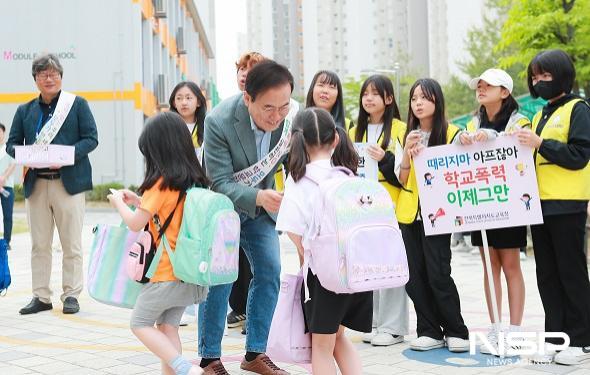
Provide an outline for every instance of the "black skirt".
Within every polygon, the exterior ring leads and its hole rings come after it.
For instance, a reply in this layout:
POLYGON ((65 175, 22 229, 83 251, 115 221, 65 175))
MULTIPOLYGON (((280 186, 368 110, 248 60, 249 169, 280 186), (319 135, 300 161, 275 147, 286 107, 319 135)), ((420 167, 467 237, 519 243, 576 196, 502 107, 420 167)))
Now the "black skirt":
POLYGON ((307 283, 311 300, 305 303, 305 284, 302 285, 301 296, 306 326, 306 332, 321 334, 332 334, 337 333, 340 325, 356 331, 371 333, 372 327, 373 301, 373 292, 366 292, 350 294, 337 294, 322 287, 317 277, 309 269, 307 277, 307 283))
MULTIPOLYGON (((527 243, 527 233, 526 226, 517 226, 519 227, 514 227, 494 229, 490 229, 486 230, 488 241, 488 245, 496 249, 511 249, 525 247, 527 243)), ((481 231, 473 231, 471 234, 471 242, 473 246, 483 246, 481 231)))

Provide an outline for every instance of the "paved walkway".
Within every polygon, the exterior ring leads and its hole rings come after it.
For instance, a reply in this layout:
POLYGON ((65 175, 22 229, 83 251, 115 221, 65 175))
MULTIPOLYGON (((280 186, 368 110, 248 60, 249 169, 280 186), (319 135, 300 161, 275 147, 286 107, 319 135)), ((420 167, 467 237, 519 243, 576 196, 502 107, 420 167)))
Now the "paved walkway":
MULTIPOLYGON (((56 249, 52 272, 52 284, 55 295, 53 311, 20 317, 18 310, 30 301, 30 241, 28 233, 13 237, 13 250, 9 253, 13 282, 6 296, 0 299, 0 374, 14 375, 21 374, 159 374, 159 362, 131 333, 128 327, 130 310, 114 308, 94 301, 85 292, 80 296, 81 312, 74 315, 62 315, 59 301, 61 273, 61 253, 56 249)), ((377 348, 361 342, 361 335, 356 332, 348 332, 361 354, 364 374, 393 374, 402 373, 406 375, 429 374, 453 375, 502 373, 523 375, 552 373, 577 375, 590 374, 590 362, 578 367, 530 365, 524 360, 502 360, 490 356, 462 354, 452 354, 442 349, 425 353, 412 352, 408 347, 408 341, 416 336, 414 330, 404 343, 384 348, 377 348)), ((453 256, 453 276, 460 292, 463 314, 470 331, 485 331, 489 325, 482 289, 482 274, 480 257, 460 252, 453 256)), ((543 330, 543 311, 536 287, 534 259, 530 258, 522 263, 527 291, 524 324, 526 330, 543 330)), ((229 330, 223 342, 224 360, 231 374, 240 374, 239 363, 243 354, 244 338, 238 330, 229 330)), ((94 211, 87 214, 84 232, 84 251, 88 254, 92 236, 91 229, 96 222, 118 224, 119 218, 111 212, 94 211)), ((180 329, 185 354, 196 361, 196 323, 180 329)), ((283 270, 296 271, 297 260, 294 248, 286 238, 281 238, 283 270)), ((293 374, 309 374, 309 366, 284 365, 293 374)), ((415 314, 411 310, 411 328, 415 330, 415 314)), ((503 318, 507 322, 507 307, 503 318)))

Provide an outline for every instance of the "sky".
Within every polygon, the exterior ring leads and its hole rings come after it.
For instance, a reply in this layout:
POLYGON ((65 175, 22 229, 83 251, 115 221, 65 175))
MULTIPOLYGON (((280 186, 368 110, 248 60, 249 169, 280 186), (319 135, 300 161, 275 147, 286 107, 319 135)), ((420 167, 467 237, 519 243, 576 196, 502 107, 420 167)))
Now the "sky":
MULTIPOLYGON (((243 51, 239 51, 237 46, 238 32, 246 33, 246 0, 215 0, 216 49, 216 64, 217 80, 219 95, 223 99, 239 92, 236 83, 235 61, 243 51)), ((451 74, 460 74, 456 61, 465 60, 468 55, 463 46, 467 30, 476 25, 481 25, 481 19, 483 0, 445 0, 447 5, 449 67, 451 74)))
POLYGON ((246 33, 246 0, 215 0, 215 7, 216 45, 216 64, 217 86, 220 97, 223 99, 239 92, 236 82, 236 77, 235 62, 239 56, 244 51, 238 51, 237 41, 239 32, 246 33))

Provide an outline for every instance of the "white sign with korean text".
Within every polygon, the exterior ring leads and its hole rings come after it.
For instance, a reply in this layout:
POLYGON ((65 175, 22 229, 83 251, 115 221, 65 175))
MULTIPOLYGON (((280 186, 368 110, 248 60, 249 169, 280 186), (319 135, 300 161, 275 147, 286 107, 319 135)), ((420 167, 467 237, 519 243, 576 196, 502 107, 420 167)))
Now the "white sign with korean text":
POLYGON ((367 143, 354 143, 355 149, 359 157, 359 162, 357 172, 357 176, 373 180, 378 181, 378 162, 369 156, 367 152, 367 148, 373 144, 367 143))
POLYGON ((477 143, 469 146, 449 145, 426 148, 414 160, 422 216, 426 235, 460 232, 536 224, 543 223, 532 149, 519 145, 515 137, 503 136, 489 142, 477 143))

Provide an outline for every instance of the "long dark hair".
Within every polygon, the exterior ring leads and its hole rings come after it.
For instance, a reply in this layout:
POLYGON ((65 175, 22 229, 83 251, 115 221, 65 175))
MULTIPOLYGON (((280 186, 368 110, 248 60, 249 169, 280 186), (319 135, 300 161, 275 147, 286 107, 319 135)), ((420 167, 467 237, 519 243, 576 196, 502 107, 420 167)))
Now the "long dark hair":
POLYGON ((493 119, 489 119, 484 105, 480 105, 477 114, 480 120, 481 127, 490 128, 495 130, 499 132, 504 131, 510 118, 512 114, 519 109, 519 105, 511 93, 509 96, 503 99, 499 112, 495 115, 493 119))
POLYGON ((335 72, 326 70, 319 70, 314 76, 312 80, 307 94, 306 103, 306 107, 315 107, 316 105, 313 99, 313 93, 315 85, 319 82, 324 84, 336 86, 338 92, 336 101, 330 112, 337 126, 346 129, 343 96, 343 91, 340 79, 335 72))
POLYGON ((408 109, 408 119, 406 132, 404 136, 404 145, 409 133, 413 130, 421 128, 419 119, 414 116, 411 105, 414 92, 419 85, 426 99, 435 104, 435 109, 433 117, 431 134, 429 140, 428 146, 442 145, 447 144, 447 136, 448 122, 445 115, 445 102, 441 86, 436 80, 428 78, 423 78, 416 81, 410 89, 408 109))
POLYGON ((385 76, 381 75, 372 75, 365 80, 360 91, 359 104, 359 112, 356 130, 355 139, 356 142, 362 142, 364 136, 367 131, 369 115, 367 111, 363 108, 362 99, 365 92, 371 84, 376 89, 379 95, 385 103, 387 98, 391 97, 393 102, 389 105, 385 104, 385 109, 383 116, 383 140, 381 144, 381 149, 386 150, 389 144, 391 136, 392 124, 394 119, 401 119, 398 107, 395 98, 394 90, 391 80, 385 76))
POLYGON ((139 139, 138 144, 140 151, 145 159, 145 175, 144 180, 139 188, 141 194, 155 185, 159 179, 163 179, 160 188, 184 191, 194 186, 207 187, 209 183, 204 171, 200 165, 191 139, 186 136, 186 125, 181 116, 173 112, 162 112, 148 119, 139 139))
POLYGON ((343 166, 355 172, 358 166, 358 157, 344 129, 337 127, 330 113, 323 109, 315 107, 309 107, 298 113, 294 119, 293 123, 289 157, 289 170, 291 175, 296 182, 305 176, 306 166, 310 161, 308 152, 308 148, 315 147, 325 147, 330 145, 334 142, 337 133, 339 136, 339 143, 335 149, 332 158, 333 165, 343 166))
POLYGON ((207 103, 205 98, 201 90, 197 84, 191 81, 184 81, 177 84, 174 88, 169 98, 169 103, 171 111, 178 113, 178 111, 175 105, 174 100, 177 93, 181 88, 186 87, 197 97, 198 106, 195 112, 195 128, 192 132, 197 131, 197 139, 199 144, 202 145, 203 143, 204 127, 204 122, 207 110, 207 103))

